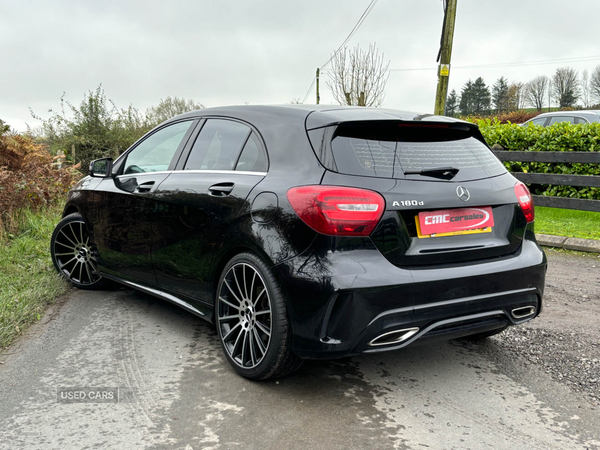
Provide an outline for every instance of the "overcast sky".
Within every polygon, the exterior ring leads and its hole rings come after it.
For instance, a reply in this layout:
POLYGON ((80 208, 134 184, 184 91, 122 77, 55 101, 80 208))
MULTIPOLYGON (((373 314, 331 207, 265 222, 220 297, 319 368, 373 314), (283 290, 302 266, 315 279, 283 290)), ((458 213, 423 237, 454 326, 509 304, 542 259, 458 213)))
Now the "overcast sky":
MULTIPOLYGON (((42 1, 0 0, 0 118, 19 130, 41 124, 30 117, 29 108, 46 119, 50 108, 58 109, 63 91, 67 100, 78 104, 86 92, 102 84, 108 97, 120 108, 131 104, 142 111, 170 95, 192 99, 208 107, 235 104, 281 104, 304 98, 318 67, 323 65, 344 40, 371 0, 237 0, 205 0, 173 1, 155 0, 48 0, 42 1)), ((557 67, 570 66, 580 71, 600 65, 598 26, 600 0, 526 0, 458 0, 450 86, 458 91, 466 81, 482 76, 489 86, 502 75, 513 81, 526 82, 538 75, 552 75, 557 67), (463 67, 512 63, 533 63, 528 65, 469 68, 463 67)), ((366 47, 373 41, 391 64, 384 107, 432 113, 437 80, 436 65, 443 17, 442 0, 379 0, 347 45, 366 47)), ((321 103, 332 104, 333 99, 326 84, 326 71, 321 81, 321 103)), ((305 103, 315 103, 315 92, 313 87, 305 103)))

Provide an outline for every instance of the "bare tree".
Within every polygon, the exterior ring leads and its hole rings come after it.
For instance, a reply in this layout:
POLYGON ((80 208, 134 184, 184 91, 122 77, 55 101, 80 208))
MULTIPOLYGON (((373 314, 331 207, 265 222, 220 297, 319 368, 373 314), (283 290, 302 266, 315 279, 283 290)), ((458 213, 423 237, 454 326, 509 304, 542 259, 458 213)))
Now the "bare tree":
POLYGON ((598 65, 592 72, 590 80, 590 94, 592 101, 596 104, 600 103, 600 65, 598 65))
POLYGON ((539 111, 541 111, 543 107, 545 94, 549 83, 549 79, 545 76, 538 76, 526 84, 525 89, 525 98, 528 104, 534 107, 539 111))
POLYGON ((515 82, 517 83, 512 83, 508 86, 507 99, 507 105, 509 111, 517 111, 521 108, 523 104, 524 92, 524 84, 521 82, 515 82))
POLYGON ((383 54, 379 55, 375 44, 371 44, 366 52, 357 47, 351 51, 346 48, 333 56, 332 63, 332 69, 330 73, 330 80, 327 84, 331 90, 335 100, 341 105, 368 106, 377 107, 381 105, 385 96, 385 88, 389 75, 388 69, 390 62, 384 63, 383 54))
POLYGON ((581 88, 581 99, 583 103, 584 108, 589 108, 590 104, 590 86, 589 75, 587 69, 582 72, 580 84, 581 88))
POLYGON ((563 68, 558 68, 553 77, 553 93, 559 104, 559 108, 573 107, 579 98, 580 94, 577 71, 569 67, 565 67, 563 68))

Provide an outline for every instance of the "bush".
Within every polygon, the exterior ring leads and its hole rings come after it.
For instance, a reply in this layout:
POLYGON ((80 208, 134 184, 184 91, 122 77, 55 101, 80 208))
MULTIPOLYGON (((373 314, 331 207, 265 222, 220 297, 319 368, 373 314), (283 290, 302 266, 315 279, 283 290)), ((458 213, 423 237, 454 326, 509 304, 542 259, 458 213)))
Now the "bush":
POLYGON ((106 157, 116 158, 147 132, 167 119, 191 110, 204 108, 202 105, 191 100, 168 97, 155 106, 142 113, 132 106, 120 110, 112 101, 107 98, 101 84, 96 90, 88 92, 79 106, 70 103, 62 96, 60 100, 61 108, 60 113, 52 111, 49 119, 44 119, 38 116, 32 111, 32 116, 42 122, 39 140, 48 146, 52 155, 64 154, 72 163, 81 163, 82 167, 87 168, 91 160, 106 157))
POLYGON ((77 171, 77 167, 59 168, 59 164, 55 160, 45 148, 33 142, 32 138, 6 133, 0 136, 0 239, 4 239, 6 233, 14 232, 17 225, 19 214, 25 209, 35 210, 63 200, 66 193, 75 181, 81 176, 77 171))
MULTIPOLYGON (((594 123, 582 125, 573 125, 565 122, 546 127, 530 124, 524 127, 516 124, 502 124, 497 120, 485 119, 477 122, 484 137, 490 146, 497 144, 508 150, 521 151, 564 151, 593 152, 600 151, 600 123, 594 123)), ((507 169, 512 172, 525 172, 584 175, 600 175, 600 165, 592 164, 539 163, 505 162, 507 169)), ((580 188, 568 186, 550 186, 546 185, 533 188, 534 193, 540 195, 592 199, 600 199, 600 188, 580 188)))
POLYGON ((524 110, 518 110, 497 115, 490 119, 489 117, 479 116, 474 115, 461 117, 461 119, 476 123, 482 120, 492 120, 499 123, 506 124, 508 123, 517 124, 523 123, 541 114, 541 112, 528 112, 524 110))
POLYGON ((31 112, 34 118, 42 121, 41 137, 40 141, 48 145, 52 155, 64 154, 74 163, 81 163, 82 167, 86 168, 91 160, 111 156, 115 158, 152 127, 144 121, 144 117, 132 106, 119 110, 112 101, 108 100, 101 85, 94 91, 89 91, 85 96, 79 107, 72 104, 61 97, 61 113, 51 111, 51 117, 45 120, 31 112))

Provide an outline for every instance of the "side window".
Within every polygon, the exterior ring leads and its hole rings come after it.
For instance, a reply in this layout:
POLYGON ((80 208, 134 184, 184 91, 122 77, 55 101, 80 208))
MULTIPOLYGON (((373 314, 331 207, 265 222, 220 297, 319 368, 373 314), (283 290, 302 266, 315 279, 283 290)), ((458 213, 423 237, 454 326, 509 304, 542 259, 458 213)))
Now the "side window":
POLYGON ((235 169, 237 171, 267 172, 267 158, 263 147, 256 133, 252 132, 243 149, 235 169))
POLYGON ((143 141, 128 154, 123 166, 124 168, 123 174, 164 171, 168 169, 172 159, 193 121, 184 121, 168 126, 154 133, 143 141))
POLYGON ((585 118, 581 117, 577 117, 575 118, 576 122, 574 123, 579 124, 586 124, 590 122, 585 118))
POLYGON ((555 116, 557 117, 552 117, 549 123, 549 125, 554 125, 552 124, 563 122, 567 122, 573 124, 575 123, 575 117, 573 116, 555 116))
POLYGON ((233 170, 239 154, 251 131, 249 127, 240 123, 229 120, 217 119, 208 119, 197 138, 192 148, 189 156, 184 168, 184 170, 233 170))
POLYGON ((534 119, 529 122, 535 125, 539 125, 544 126, 545 121, 546 123, 546 118, 542 118, 538 119, 534 119))

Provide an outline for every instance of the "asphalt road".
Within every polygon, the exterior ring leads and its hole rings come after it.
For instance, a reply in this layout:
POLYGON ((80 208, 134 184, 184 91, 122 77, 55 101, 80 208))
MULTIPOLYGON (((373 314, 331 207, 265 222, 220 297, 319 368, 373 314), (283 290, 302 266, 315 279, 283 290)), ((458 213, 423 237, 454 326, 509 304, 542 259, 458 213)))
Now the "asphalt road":
POLYGON ((581 358, 593 377, 597 366, 586 364, 598 354, 598 319, 600 315, 600 258, 551 252, 546 309, 540 318, 509 338, 491 338, 484 344, 453 342, 409 348, 402 351, 323 362, 307 361, 297 374, 280 380, 260 383, 247 381, 235 375, 223 357, 214 331, 209 324, 169 304, 129 289, 101 292, 73 291, 13 346, 0 355, 0 449, 154 448, 159 449, 354 449, 600 449, 600 405, 582 382, 567 383, 560 360, 544 359, 545 351, 539 351, 539 363, 522 344, 527 337, 541 335, 548 346, 566 322, 572 338, 585 344, 581 354, 563 350, 569 358, 581 358), (120 403, 63 403, 58 389, 80 390, 91 386, 93 394, 119 388, 120 403), (596 332, 582 329, 594 323, 596 332))

